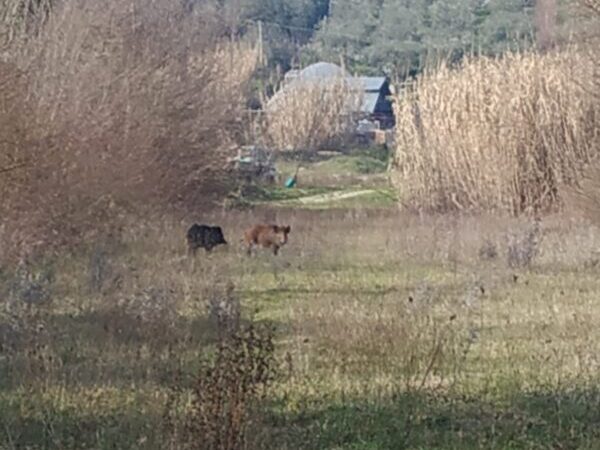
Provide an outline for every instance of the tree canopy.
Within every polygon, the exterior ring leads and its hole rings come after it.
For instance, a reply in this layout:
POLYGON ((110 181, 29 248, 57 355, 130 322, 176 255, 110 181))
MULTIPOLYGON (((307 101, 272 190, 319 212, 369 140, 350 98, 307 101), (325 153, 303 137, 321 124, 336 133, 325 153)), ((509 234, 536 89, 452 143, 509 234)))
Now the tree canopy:
POLYGON ((205 7, 210 4, 232 35, 249 34, 257 37, 257 25, 259 21, 263 23, 263 36, 270 68, 279 67, 284 70, 322 60, 338 63, 342 61, 351 71, 363 74, 383 73, 400 76, 417 73, 429 62, 441 60, 459 61, 465 54, 497 55, 509 50, 528 49, 536 40, 536 12, 546 7, 554 11, 557 3, 561 6, 555 19, 560 23, 567 21, 566 5, 574 4, 568 0, 184 0, 205 7))
POLYGON ((324 58, 330 59, 335 55, 343 54, 346 64, 352 69, 362 72, 382 71, 388 73, 414 72, 419 70, 429 58, 441 58, 455 60, 470 52, 493 54, 512 48, 527 47, 533 39, 533 5, 520 0, 351 0, 335 2, 330 14, 315 33, 312 43, 304 52, 307 60, 324 58))

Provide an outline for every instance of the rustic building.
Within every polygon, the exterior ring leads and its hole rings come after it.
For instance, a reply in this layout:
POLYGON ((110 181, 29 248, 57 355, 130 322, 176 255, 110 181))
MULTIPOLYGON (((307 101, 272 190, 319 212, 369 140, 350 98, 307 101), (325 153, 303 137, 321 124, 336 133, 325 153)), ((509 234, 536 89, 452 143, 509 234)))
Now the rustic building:
POLYGON ((300 70, 292 70, 286 73, 281 90, 271 98, 270 103, 276 101, 286 94, 286 90, 296 87, 302 83, 311 82, 327 82, 331 80, 337 80, 341 77, 345 78, 350 86, 360 95, 361 101, 357 111, 351 111, 361 118, 379 122, 381 128, 386 129, 393 127, 395 122, 390 98, 392 91, 389 79, 385 77, 348 76, 343 69, 333 63, 319 62, 300 70))

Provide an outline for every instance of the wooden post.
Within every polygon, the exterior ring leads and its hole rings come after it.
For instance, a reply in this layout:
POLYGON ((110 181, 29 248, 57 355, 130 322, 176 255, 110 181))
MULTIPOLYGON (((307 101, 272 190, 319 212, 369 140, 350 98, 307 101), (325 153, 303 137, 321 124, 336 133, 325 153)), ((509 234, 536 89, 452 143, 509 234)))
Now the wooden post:
POLYGON ((557 0, 535 0, 535 18, 536 38, 538 49, 544 51, 553 47, 555 38, 557 9, 557 0))
POLYGON ((258 55, 259 61, 259 66, 263 66, 264 62, 263 43, 263 42, 262 21, 260 19, 257 24, 258 24, 258 45, 259 57, 258 55))

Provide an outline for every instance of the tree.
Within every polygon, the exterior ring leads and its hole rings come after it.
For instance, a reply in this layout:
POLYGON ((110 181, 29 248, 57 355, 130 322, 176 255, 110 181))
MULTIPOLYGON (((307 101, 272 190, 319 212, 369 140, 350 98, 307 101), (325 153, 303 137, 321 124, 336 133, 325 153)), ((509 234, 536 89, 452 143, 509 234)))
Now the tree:
POLYGON ((458 61, 464 54, 472 52, 494 54, 510 49, 527 47, 533 38, 532 6, 522 0, 353 0, 342 5, 336 3, 316 33, 309 50, 305 52, 310 58, 332 60, 342 54, 350 70, 363 72, 386 73, 393 75, 400 73, 414 73, 422 68, 425 58, 432 55, 458 61))
POLYGON ((426 10, 424 2, 419 3, 409 0, 385 0, 382 6, 379 25, 373 35, 373 43, 370 49, 372 64, 387 73, 408 73, 421 66, 421 59, 425 50, 425 45, 423 41, 424 33, 424 21, 426 10))

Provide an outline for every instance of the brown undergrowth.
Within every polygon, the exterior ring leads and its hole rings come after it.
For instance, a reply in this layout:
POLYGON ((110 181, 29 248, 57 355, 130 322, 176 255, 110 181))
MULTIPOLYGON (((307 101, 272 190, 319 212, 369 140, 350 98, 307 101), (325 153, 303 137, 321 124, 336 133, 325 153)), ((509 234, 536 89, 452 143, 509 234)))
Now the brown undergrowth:
POLYGON ((23 257, 40 249, 74 244, 107 232, 117 233, 125 218, 156 217, 179 210, 205 209, 227 192, 231 182, 227 161, 234 153, 242 128, 242 110, 246 83, 254 70, 256 52, 244 42, 222 41, 219 28, 206 17, 187 12, 183 7, 150 0, 98 2, 93 3, 71 0, 56 5, 36 34, 15 35, 0 60, 0 187, 2 223, 0 257, 23 257))

